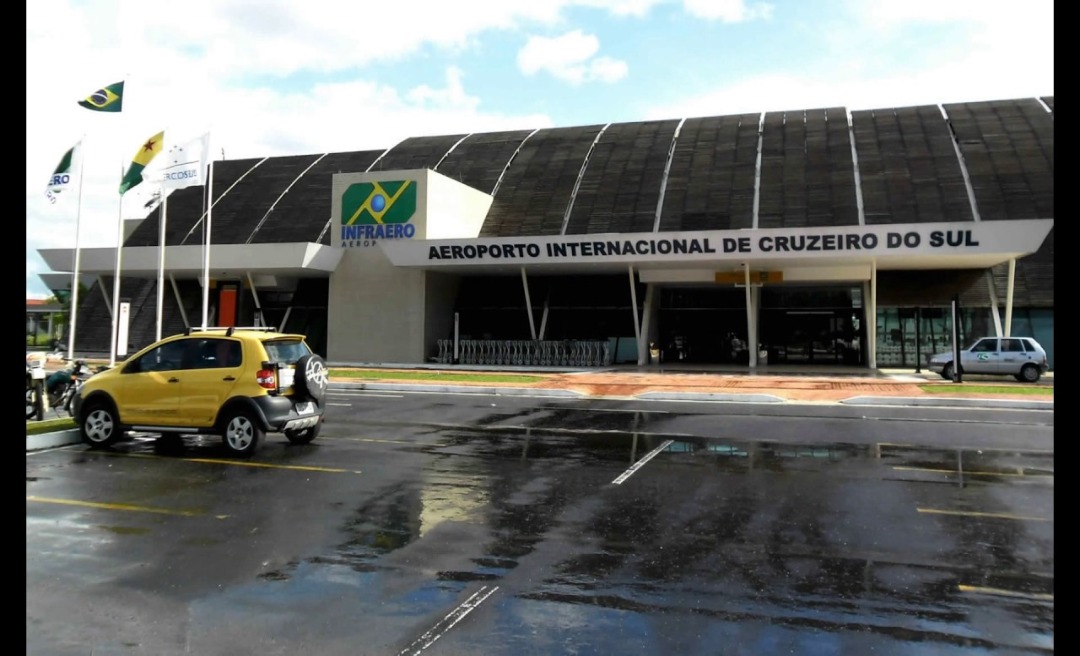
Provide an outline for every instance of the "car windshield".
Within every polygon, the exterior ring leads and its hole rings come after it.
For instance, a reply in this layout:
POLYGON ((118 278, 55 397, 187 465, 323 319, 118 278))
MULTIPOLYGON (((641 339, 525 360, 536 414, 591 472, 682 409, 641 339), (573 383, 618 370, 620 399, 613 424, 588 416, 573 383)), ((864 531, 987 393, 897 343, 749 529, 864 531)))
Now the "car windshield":
POLYGON ((263 342, 264 347, 271 361, 293 363, 303 356, 311 352, 306 343, 299 339, 295 338, 287 338, 267 341, 263 342))

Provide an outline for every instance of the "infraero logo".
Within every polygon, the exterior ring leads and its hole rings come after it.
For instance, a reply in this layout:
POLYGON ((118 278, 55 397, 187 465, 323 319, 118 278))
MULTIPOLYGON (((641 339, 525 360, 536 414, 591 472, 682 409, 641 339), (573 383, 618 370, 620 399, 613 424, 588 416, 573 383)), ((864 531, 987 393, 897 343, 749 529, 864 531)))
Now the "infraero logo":
POLYGON ((415 234, 415 226, 409 222, 416 212, 417 183, 412 180, 355 183, 349 186, 341 196, 341 237, 343 247, 370 245, 377 239, 389 239, 412 238, 415 234))

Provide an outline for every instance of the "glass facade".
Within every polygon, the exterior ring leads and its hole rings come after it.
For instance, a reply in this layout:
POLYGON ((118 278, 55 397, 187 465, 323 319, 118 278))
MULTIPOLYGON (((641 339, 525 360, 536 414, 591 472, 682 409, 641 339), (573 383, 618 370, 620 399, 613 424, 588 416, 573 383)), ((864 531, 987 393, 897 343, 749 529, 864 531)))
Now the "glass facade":
MULTIPOLYGON (((879 308, 877 312, 877 366, 885 368, 922 368, 932 354, 952 350, 952 306, 940 307, 901 308, 895 307, 879 308)), ((1054 368, 1053 351, 1053 310, 1021 308, 1013 311, 1011 335, 1032 337, 1042 345, 1047 352, 1050 369, 1054 368)), ((959 339, 961 347, 967 346, 973 339, 997 334, 990 307, 966 308, 960 307, 959 339)), ((1004 310, 1000 319, 1004 323, 1004 310)))
MULTIPOLYGON (((760 297, 759 346, 766 351, 765 364, 797 364, 867 366, 867 331, 862 284, 804 285, 763 286, 760 297)), ((748 363, 748 349, 745 289, 712 285, 660 287, 655 327, 660 361, 698 363, 748 363)), ((547 340, 615 340, 619 362, 637 361, 631 296, 625 275, 578 276, 531 276, 528 280, 534 322, 547 340)), ((923 369, 930 355, 952 349, 951 307, 947 304, 922 307, 881 306, 876 313, 877 367, 923 369)), ((520 276, 462 277, 454 310, 459 313, 461 339, 531 339, 522 281, 520 276)), ((1012 335, 1034 337, 1046 350, 1053 370, 1053 309, 1013 309, 1012 335)), ((960 344, 965 347, 973 338, 997 334, 990 307, 961 307, 960 344)), ((636 291, 640 320, 647 286, 639 283, 636 291)))

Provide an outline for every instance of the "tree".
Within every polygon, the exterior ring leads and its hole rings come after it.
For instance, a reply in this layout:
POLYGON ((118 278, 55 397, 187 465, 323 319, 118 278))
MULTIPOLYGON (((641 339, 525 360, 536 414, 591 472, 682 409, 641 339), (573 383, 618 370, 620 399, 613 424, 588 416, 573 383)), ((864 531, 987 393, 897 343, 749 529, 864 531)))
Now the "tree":
MULTIPOLYGON (((71 290, 63 289, 58 290, 54 290, 54 295, 46 299, 46 303, 59 305, 61 308, 59 315, 54 321, 54 327, 58 332, 62 336, 66 335, 69 324, 69 320, 71 313, 71 290)), ((88 287, 80 282, 78 288, 78 295, 80 299, 85 298, 88 291, 88 287)), ((50 335, 50 339, 54 336, 50 335)))

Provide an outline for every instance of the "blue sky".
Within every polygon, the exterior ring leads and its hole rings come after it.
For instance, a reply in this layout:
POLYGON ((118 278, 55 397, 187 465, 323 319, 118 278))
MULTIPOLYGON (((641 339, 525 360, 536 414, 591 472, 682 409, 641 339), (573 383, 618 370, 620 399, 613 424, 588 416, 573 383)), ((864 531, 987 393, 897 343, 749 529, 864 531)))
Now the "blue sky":
POLYGON ((408 137, 842 106, 851 110, 1054 95, 1053 1, 943 0, 471 0, 461 3, 415 0, 378 3, 329 0, 191 0, 182 3, 147 0, 27 1, 27 297, 46 297, 49 292, 36 274, 48 271, 37 248, 74 248, 78 219, 80 247, 115 247, 118 219, 141 217, 151 184, 142 184, 120 197, 117 189, 121 173, 145 139, 165 129, 168 141, 185 141, 209 131, 211 157, 231 159, 387 148, 408 137), (46 183, 64 152, 78 141, 84 145, 82 194, 51 206, 44 194, 46 183), (124 111, 117 114, 94 113, 75 104, 95 90, 124 79, 124 111))

